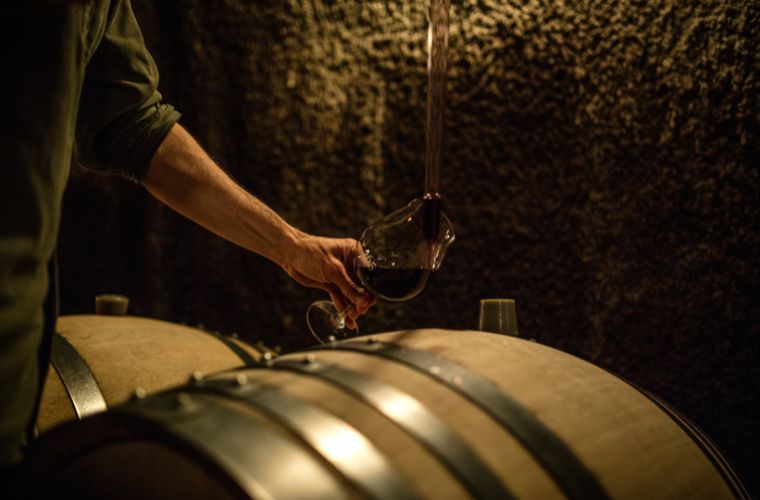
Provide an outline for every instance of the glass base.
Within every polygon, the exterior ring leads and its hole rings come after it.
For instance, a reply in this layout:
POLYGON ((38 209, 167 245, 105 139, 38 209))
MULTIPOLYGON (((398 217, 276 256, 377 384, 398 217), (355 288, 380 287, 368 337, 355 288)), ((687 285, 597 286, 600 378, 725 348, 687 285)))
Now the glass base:
POLYGON ((358 335, 358 329, 354 330, 349 330, 345 325, 345 316, 339 312, 331 301, 324 300, 312 303, 307 311, 306 317, 308 328, 316 340, 323 344, 341 340, 358 335))

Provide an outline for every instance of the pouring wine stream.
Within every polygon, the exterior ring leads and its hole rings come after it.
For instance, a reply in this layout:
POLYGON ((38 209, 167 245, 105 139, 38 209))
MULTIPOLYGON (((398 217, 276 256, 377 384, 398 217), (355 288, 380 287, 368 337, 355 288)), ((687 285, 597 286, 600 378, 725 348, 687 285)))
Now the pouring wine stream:
POLYGON ((446 75, 448 58, 449 16, 450 0, 430 0, 430 19, 427 38, 428 58, 427 62, 428 72, 425 179, 423 201, 423 216, 425 236, 429 240, 434 240, 440 232, 441 208, 440 175, 441 165, 443 126, 446 92, 446 75))
MULTIPOLYGON (((368 291, 387 301, 406 301, 416 296, 424 289, 431 274, 439 268, 448 247, 455 239, 453 226, 442 210, 442 199, 440 191, 440 178, 448 48, 450 0, 430 0, 430 21, 428 31, 428 84, 426 140, 425 181, 423 198, 414 200, 406 206, 387 215, 366 228, 359 239, 365 254, 356 259, 353 266, 354 275, 368 291)), ((312 334, 321 343, 347 337, 350 333, 344 324, 351 305, 339 311, 332 302, 324 300, 313 303, 306 312, 307 323, 312 334)))

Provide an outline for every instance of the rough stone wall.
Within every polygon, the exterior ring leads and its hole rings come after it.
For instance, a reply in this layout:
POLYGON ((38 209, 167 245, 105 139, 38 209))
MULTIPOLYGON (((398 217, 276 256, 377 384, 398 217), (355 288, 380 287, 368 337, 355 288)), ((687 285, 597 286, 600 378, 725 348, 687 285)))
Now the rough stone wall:
MULTIPOLYGON (((760 469, 759 396, 760 273, 759 82, 760 11, 757 2, 686 0, 661 1, 460 0, 453 2, 444 188, 458 237, 442 270, 422 295, 408 304, 380 304, 360 323, 365 332, 421 327, 474 328, 478 298, 515 297, 522 334, 596 362, 663 397, 700 424, 746 472, 760 469)), ((163 94, 185 114, 182 121, 237 180, 301 229, 328 235, 358 235, 367 222, 403 204, 421 191, 424 151, 426 24, 423 2, 316 0, 132 0, 161 72, 163 94)), ((302 314, 319 292, 300 288, 269 263, 221 241, 166 210, 127 182, 75 170, 66 200, 61 247, 64 312, 89 310, 93 294, 107 290, 129 293, 136 313, 195 323, 295 350, 310 344, 302 314)))

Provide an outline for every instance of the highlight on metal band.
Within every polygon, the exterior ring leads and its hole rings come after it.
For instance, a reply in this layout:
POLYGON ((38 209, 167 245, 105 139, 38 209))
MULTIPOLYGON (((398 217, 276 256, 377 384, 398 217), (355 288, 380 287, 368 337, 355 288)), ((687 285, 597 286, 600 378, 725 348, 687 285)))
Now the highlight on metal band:
POLYGON ((61 334, 52 334, 51 355, 51 363, 63 382, 78 418, 82 418, 106 410, 107 405, 92 371, 76 349, 61 334))
POLYGON ((189 445, 213 463, 236 483, 239 488, 252 498, 327 498, 344 499, 348 498, 344 485, 326 464, 304 447, 294 445, 293 439, 286 432, 275 432, 271 426, 251 418, 218 400, 198 392, 175 392, 161 394, 117 408, 114 412, 123 413, 153 423, 171 436, 189 445), (308 481, 293 481, 291 470, 298 470, 301 477, 308 477, 308 481))
POLYGON ((318 378, 338 387, 364 402, 401 428, 439 458, 442 462, 474 497, 486 499, 509 499, 514 497, 491 470, 471 448, 468 444, 449 428, 447 424, 414 397, 397 388, 356 371, 306 356, 306 362, 291 360, 281 360, 267 365, 268 368, 291 371, 318 378))
POLYGON ((528 410, 498 388, 494 383, 469 369, 435 354, 369 338, 368 340, 326 344, 315 348, 317 350, 326 349, 350 351, 383 357, 408 366, 445 385, 477 405, 510 432, 543 467, 567 496, 574 499, 609 499, 608 495, 598 480, 563 441, 544 425, 528 410))
POLYGON ((419 497, 405 480, 369 439, 348 423, 313 404, 288 395, 271 386, 249 382, 243 373, 231 380, 205 380, 196 390, 213 392, 239 401, 243 401, 270 415, 312 449, 320 457, 365 495, 371 498, 413 499, 419 497))

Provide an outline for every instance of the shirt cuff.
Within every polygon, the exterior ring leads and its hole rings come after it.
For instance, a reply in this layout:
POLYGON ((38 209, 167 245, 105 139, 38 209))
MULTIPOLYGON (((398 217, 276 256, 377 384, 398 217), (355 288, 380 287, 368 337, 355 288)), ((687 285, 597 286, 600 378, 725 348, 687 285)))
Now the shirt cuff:
POLYGON ((155 104, 152 108, 152 115, 140 123, 128 136, 124 138, 123 147, 114 149, 111 167, 107 169, 136 182, 143 179, 156 152, 172 128, 182 115, 170 105, 166 104, 155 104))
POLYGON ((181 115, 171 105, 160 103, 160 94, 156 93, 151 100, 152 102, 123 115, 95 135, 91 144, 92 148, 82 147, 78 148, 78 157, 83 166, 120 175, 138 183, 146 174, 155 153, 181 115))

